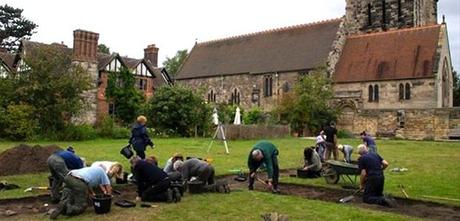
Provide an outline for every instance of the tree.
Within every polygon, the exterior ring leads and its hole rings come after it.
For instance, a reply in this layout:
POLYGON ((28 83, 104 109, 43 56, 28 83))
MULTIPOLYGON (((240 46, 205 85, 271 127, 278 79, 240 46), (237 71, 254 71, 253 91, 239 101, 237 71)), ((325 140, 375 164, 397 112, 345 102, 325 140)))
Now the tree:
POLYGON ((28 52, 24 60, 29 68, 14 74, 10 79, 13 83, 14 95, 9 100, 10 103, 19 104, 26 104, 32 107, 34 117, 38 122, 39 126, 43 133, 61 131, 71 121, 72 117, 77 115, 83 111, 87 105, 83 93, 91 88, 91 78, 88 72, 80 66, 72 63, 72 55, 63 50, 58 47, 38 47, 28 52))
POLYGON ((114 103, 115 109, 115 117, 120 120, 126 125, 132 123, 140 112, 145 101, 143 94, 135 87, 135 78, 133 74, 127 68, 123 68, 118 72, 113 72, 109 73, 108 84, 106 90, 106 95, 109 100, 114 103))
POLYGON ((211 109, 204 101, 202 97, 193 90, 187 87, 180 85, 176 85, 172 86, 164 86, 158 89, 148 104, 147 111, 149 117, 154 128, 164 133, 171 135, 190 136, 203 132, 207 132, 210 126, 211 120, 211 109))
POLYGON ((26 19, 22 15, 23 9, 14 8, 5 4, 6 5, 0 6, 0 47, 5 48, 9 51, 16 51, 22 39, 27 39, 35 33, 34 29, 38 27, 35 23, 26 19))
POLYGON ((104 44, 99 44, 98 47, 98 52, 105 54, 110 54, 110 48, 108 47, 104 44))
POLYGON ((322 67, 318 67, 307 75, 301 76, 299 80, 295 86, 293 91, 284 96, 278 105, 276 111, 280 115, 281 120, 285 120, 291 124, 292 129, 300 132, 307 128, 310 131, 316 131, 328 122, 337 118, 338 112, 328 104, 333 97, 331 81, 332 80, 326 77, 326 68, 322 67))
POLYGON ((453 74, 453 106, 460 106, 460 80, 458 75, 456 71, 454 71, 453 74))
POLYGON ((163 66, 165 67, 167 72, 172 76, 174 77, 177 73, 180 67, 185 60, 188 55, 188 51, 186 49, 184 50, 178 50, 175 56, 171 58, 167 57, 166 59, 167 60, 163 62, 163 66))

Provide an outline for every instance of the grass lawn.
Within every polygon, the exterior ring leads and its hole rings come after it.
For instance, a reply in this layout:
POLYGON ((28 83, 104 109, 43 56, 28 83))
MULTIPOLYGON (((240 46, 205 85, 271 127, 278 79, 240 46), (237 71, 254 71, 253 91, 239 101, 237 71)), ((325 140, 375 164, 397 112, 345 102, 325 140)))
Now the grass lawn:
MULTIPOLYGON (((404 220, 408 218, 391 214, 352 208, 343 208, 348 206, 308 200, 290 196, 274 196, 263 193, 255 193, 239 192, 224 197, 220 195, 204 195, 184 198, 184 202, 177 205, 166 205, 156 209, 148 209, 156 212, 143 213, 146 217, 161 220, 172 218, 187 217, 187 220, 226 220, 238 218, 246 220, 256 220, 262 212, 276 211, 290 215, 295 220, 301 220, 306 217, 313 220, 380 220, 404 220), (252 207, 242 207, 240 203, 255 203, 252 207), (178 206, 182 210, 175 210, 178 206), (253 211, 254 206, 259 209, 253 211)), ((402 196, 398 184, 404 185, 407 192, 412 198, 424 199, 423 195, 460 199, 460 172, 457 168, 460 157, 460 143, 419 141, 407 141, 377 140, 378 151, 390 164, 389 168, 400 167, 409 168, 408 172, 398 173, 386 171, 385 191, 397 196, 402 196)), ((212 157, 217 174, 229 174, 232 169, 245 169, 249 149, 257 141, 229 141, 230 155, 224 154, 224 149, 220 142, 214 144, 209 155, 205 153, 210 140, 206 139, 192 139, 179 138, 175 139, 155 139, 157 148, 153 150, 147 150, 147 155, 153 154, 159 158, 161 166, 174 152, 181 152, 187 156, 212 157)), ((120 148, 125 144, 127 140, 96 140, 92 141, 64 143, 56 142, 63 147, 71 144, 80 156, 84 157, 90 162, 98 160, 114 160, 122 162, 127 167, 128 163, 119 153, 120 148)), ((281 168, 294 168, 300 166, 302 161, 302 151, 305 146, 313 145, 315 141, 293 138, 272 140, 280 150, 279 162, 281 168)), ((40 174, 0 177, 0 179, 15 183, 22 187, 47 184, 46 173, 40 174)), ((132 210, 127 210, 122 214, 116 212, 99 218, 104 219, 123 218, 127 219, 134 218, 142 208, 132 210)), ((285 177, 281 182, 287 182, 328 186, 323 179, 309 180, 285 177)), ((0 192, 0 198, 11 198, 28 196, 21 190, 0 192)), ((0 142, 0 152, 18 144, 10 142, 0 142)), ((339 140, 344 144, 350 144, 356 147, 359 142, 358 139, 339 140)), ((92 212, 76 219, 93 219, 92 212)), ((454 201, 443 201, 443 203, 460 204, 454 201)), ((52 142, 37 142, 43 145, 52 142)), ((353 159, 357 159, 357 154, 353 154, 353 159)))

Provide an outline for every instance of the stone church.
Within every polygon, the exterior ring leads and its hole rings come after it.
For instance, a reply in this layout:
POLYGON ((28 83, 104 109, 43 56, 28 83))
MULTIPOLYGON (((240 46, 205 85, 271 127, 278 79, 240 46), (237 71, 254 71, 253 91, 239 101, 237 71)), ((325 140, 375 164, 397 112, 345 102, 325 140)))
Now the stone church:
POLYGON ((460 110, 452 107, 453 100, 452 83, 453 85, 452 67, 446 23, 437 21, 437 0, 346 0, 346 14, 342 18, 276 29, 199 43, 194 46, 178 73, 177 81, 206 91, 205 98, 208 102, 236 104, 246 108, 259 107, 268 111, 274 107, 284 94, 290 91, 300 76, 321 65, 327 65, 328 75, 332 78, 335 97, 332 103, 343 111, 337 125, 356 134, 365 130, 377 136, 397 136, 415 139, 447 139, 451 130, 460 125, 460 110))
POLYGON ((30 67, 27 66, 27 56, 36 56, 38 50, 48 48, 56 49, 72 57, 71 62, 79 65, 88 71, 94 83, 92 89, 85 92, 84 96, 89 106, 83 114, 74 119, 78 122, 92 124, 104 116, 114 114, 117 105, 106 98, 105 93, 109 73, 114 72, 118 72, 123 67, 128 68, 133 74, 136 80, 136 86, 147 98, 153 96, 154 91, 160 86, 173 84, 171 79, 165 69, 157 67, 158 53, 159 49, 153 45, 147 46, 144 50, 144 57, 140 59, 131 58, 119 55, 118 53, 106 54, 98 52, 98 42, 99 34, 92 32, 78 29, 74 31, 73 49, 63 44, 57 43, 50 44, 28 41, 22 41, 20 47, 19 53, 14 54, 5 52, 0 52, 0 77, 5 77, 11 73, 15 73, 19 74, 30 67))

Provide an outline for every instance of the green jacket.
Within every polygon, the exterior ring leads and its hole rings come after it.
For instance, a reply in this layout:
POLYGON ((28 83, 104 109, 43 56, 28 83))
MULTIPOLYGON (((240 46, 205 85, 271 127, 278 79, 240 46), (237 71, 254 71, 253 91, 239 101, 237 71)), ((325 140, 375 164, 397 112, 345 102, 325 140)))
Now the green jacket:
POLYGON ((261 165, 264 162, 267 170, 268 177, 269 179, 273 178, 273 170, 274 164, 278 164, 277 160, 278 150, 275 145, 268 141, 262 140, 255 144, 252 150, 250 151, 248 159, 248 166, 250 170, 251 173, 256 171, 261 165), (264 156, 262 160, 258 162, 253 159, 252 156, 252 152, 256 149, 257 149, 261 151, 263 155, 264 156))

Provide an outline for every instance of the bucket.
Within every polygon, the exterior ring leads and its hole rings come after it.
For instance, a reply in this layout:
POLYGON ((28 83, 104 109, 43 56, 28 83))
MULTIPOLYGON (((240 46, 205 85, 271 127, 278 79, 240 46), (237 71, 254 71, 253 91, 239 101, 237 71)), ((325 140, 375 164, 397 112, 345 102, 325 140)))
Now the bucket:
POLYGON ((113 197, 109 195, 97 195, 92 197, 91 197, 96 214, 104 214, 109 212, 111 208, 112 199, 113 197))
POLYGON ((123 178, 120 178, 116 177, 116 184, 127 184, 128 182, 128 175, 130 175, 126 172, 123 172, 123 178))
POLYGON ((189 193, 194 194, 202 193, 205 192, 204 187, 204 183, 201 181, 192 181, 187 183, 187 186, 189 193))

